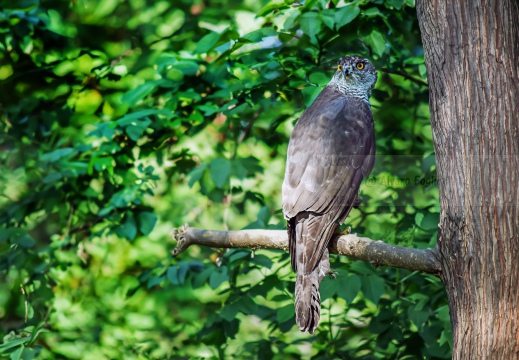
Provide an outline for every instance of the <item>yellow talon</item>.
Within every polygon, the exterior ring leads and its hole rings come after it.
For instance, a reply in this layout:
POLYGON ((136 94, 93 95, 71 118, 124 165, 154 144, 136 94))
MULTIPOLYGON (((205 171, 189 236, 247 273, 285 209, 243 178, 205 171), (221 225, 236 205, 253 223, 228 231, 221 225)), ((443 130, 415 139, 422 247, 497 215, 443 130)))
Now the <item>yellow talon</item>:
POLYGON ((348 235, 350 234, 352 230, 351 226, 348 226, 347 228, 342 231, 341 231, 339 227, 338 226, 335 232, 335 234, 340 235, 348 235))

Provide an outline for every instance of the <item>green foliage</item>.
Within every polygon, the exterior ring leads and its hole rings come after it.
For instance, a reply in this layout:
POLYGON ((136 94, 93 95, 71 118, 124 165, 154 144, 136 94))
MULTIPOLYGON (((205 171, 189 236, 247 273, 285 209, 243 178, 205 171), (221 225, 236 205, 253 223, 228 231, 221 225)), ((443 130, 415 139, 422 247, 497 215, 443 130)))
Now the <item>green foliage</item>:
POLYGON ((373 175, 362 188, 364 204, 346 219, 357 233, 384 241, 422 248, 435 245, 438 201, 423 54, 412 0, 338 1, 213 1, 89 0, 58 1, 19 0, 0 2, 0 269, 1 354, 14 359, 53 358, 116 359, 174 358, 325 358, 386 359, 449 358, 451 341, 449 315, 443 287, 436 277, 390 268, 375 269, 367 263, 334 257, 331 266, 339 272, 336 280, 325 279, 322 284, 323 316, 318 331, 312 336, 300 333, 294 325, 293 297, 294 281, 287 252, 236 250, 224 252, 194 246, 175 260, 168 253, 174 245, 168 231, 185 223, 206 229, 285 228, 279 204, 287 141, 294 122, 326 84, 339 57, 355 53, 368 57, 380 71, 372 102, 376 123, 378 160, 373 175))

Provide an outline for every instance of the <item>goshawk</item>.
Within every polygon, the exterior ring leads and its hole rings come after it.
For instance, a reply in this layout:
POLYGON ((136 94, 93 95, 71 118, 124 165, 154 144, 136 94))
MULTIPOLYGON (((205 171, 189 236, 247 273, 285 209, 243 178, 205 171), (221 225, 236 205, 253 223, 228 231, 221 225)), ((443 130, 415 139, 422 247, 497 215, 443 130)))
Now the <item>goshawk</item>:
POLYGON ((368 60, 355 56, 340 58, 337 70, 332 79, 296 123, 289 142, 285 175, 282 190, 284 216, 287 221, 292 268, 296 271, 295 303, 296 321, 301 331, 315 332, 320 316, 320 304, 319 283, 326 274, 331 274, 328 249, 328 243, 338 225, 343 222, 356 202, 359 188, 363 178, 368 176, 374 165, 375 143, 374 126, 369 97, 377 79, 377 72, 368 60))

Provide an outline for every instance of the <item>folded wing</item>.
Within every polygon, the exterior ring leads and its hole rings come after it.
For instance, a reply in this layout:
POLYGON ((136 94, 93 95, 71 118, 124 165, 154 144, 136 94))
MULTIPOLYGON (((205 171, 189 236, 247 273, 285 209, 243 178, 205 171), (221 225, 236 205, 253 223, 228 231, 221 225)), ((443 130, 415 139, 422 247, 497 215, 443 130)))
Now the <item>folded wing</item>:
MULTIPOLYGON (((308 232, 304 238, 304 262, 305 272, 310 273, 317 266, 337 224, 345 219, 355 202, 362 179, 370 173, 374 162, 375 141, 374 137, 373 120, 370 106, 361 99, 342 95, 330 86, 325 88, 314 102, 304 113, 298 121, 293 131, 288 148, 287 163, 283 188, 283 211, 288 222, 289 232, 295 229, 298 221, 308 221, 310 216, 312 222, 307 226, 308 232)), ((295 247, 295 239, 290 239, 290 247, 293 269, 297 270, 295 247)))

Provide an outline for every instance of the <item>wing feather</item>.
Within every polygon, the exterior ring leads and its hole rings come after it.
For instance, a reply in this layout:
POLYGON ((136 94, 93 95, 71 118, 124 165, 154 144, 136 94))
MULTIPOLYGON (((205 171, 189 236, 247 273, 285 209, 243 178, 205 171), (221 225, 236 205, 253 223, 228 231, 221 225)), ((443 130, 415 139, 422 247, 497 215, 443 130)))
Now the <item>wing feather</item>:
POLYGON ((360 99, 351 97, 346 97, 330 86, 325 88, 310 107, 305 111, 296 124, 290 140, 287 157, 287 163, 283 185, 283 211, 289 223, 289 233, 292 226, 295 231, 298 221, 306 221, 306 234, 297 234, 293 231, 294 239, 291 240, 290 249, 292 257, 292 265, 296 270, 296 247, 303 246, 305 254, 304 258, 305 272, 310 273, 318 264, 331 236, 338 223, 346 218, 357 197, 359 187, 363 177, 367 176, 373 167, 374 157, 374 140, 373 121, 370 106, 360 99), (295 238, 302 243, 296 246, 295 238))

